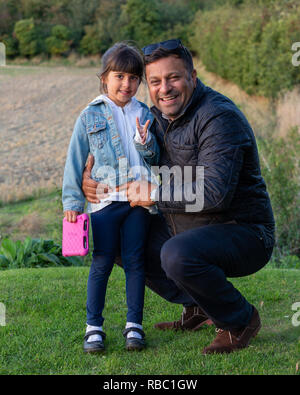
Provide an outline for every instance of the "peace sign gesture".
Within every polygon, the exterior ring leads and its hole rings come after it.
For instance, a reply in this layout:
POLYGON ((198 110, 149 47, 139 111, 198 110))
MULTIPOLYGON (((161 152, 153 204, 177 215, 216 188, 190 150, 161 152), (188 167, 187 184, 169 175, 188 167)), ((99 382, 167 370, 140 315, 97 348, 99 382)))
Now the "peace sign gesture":
POLYGON ((143 127, 140 125, 138 117, 136 119, 136 123, 137 129, 141 138, 141 144, 145 144, 147 137, 148 131, 148 127, 150 123, 150 120, 147 120, 147 121, 143 127))

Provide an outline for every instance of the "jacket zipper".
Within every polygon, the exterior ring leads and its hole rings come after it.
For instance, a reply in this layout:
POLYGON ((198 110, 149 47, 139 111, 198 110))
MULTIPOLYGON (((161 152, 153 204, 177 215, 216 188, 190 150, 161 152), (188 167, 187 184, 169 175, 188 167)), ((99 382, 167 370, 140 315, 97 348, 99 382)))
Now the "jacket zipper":
POLYGON ((173 231, 174 236, 177 234, 175 224, 173 219, 172 214, 168 214, 170 219, 173 231))
MULTIPOLYGON (((173 231, 174 237, 177 234, 175 225, 172 214, 168 213, 170 220, 173 231)), ((164 142, 165 148, 169 155, 169 153, 167 149, 166 140, 166 136, 172 124, 172 121, 168 126, 164 135, 164 142)), ((171 184, 171 180, 170 178, 170 182, 171 184)), ((173 174, 172 175, 173 177, 173 174)))

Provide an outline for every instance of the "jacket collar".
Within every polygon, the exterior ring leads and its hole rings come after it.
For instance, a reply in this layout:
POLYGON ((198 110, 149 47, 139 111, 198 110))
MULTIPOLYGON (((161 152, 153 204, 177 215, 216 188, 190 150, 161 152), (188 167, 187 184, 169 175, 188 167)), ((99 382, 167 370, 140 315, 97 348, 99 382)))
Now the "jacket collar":
MULTIPOLYGON (((103 103, 107 104, 107 103, 113 106, 118 107, 118 106, 105 95, 103 94, 101 94, 91 101, 88 105, 97 105, 103 103)), ((139 107, 137 99, 134 97, 132 97, 129 103, 128 103, 123 107, 129 110, 139 107)))

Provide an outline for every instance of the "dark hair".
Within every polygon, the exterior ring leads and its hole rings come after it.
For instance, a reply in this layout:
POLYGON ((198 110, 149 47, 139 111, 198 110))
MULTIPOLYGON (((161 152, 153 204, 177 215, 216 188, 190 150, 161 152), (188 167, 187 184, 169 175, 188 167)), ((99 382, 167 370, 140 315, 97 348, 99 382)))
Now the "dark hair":
POLYGON ((110 71, 116 71, 128 73, 136 75, 140 78, 140 82, 143 78, 144 72, 144 65, 143 58, 141 54, 137 48, 124 42, 119 42, 121 43, 117 43, 107 50, 102 57, 101 61, 102 63, 100 71, 97 75, 100 80, 100 93, 106 93, 106 84, 103 84, 102 78, 106 76, 110 71))
POLYGON ((156 49, 149 55, 144 55, 144 61, 145 65, 152 63, 162 58, 165 58, 171 56, 175 56, 183 60, 188 72, 191 73, 194 69, 193 61, 192 56, 190 52, 186 47, 182 46, 174 49, 168 49, 161 47, 160 47, 156 49))

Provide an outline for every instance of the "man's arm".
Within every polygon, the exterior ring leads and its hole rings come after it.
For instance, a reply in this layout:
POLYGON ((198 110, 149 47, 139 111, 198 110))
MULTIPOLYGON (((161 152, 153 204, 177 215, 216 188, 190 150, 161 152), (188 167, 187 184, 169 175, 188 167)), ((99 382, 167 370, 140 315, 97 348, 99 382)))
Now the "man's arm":
POLYGON ((82 190, 85 197, 90 203, 100 203, 100 199, 106 198, 108 194, 112 191, 110 187, 106 184, 104 184, 94 181, 91 177, 91 171, 94 164, 94 157, 90 154, 87 161, 86 166, 83 172, 82 179, 82 190))

